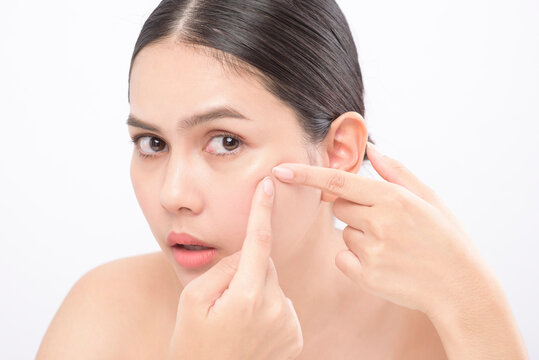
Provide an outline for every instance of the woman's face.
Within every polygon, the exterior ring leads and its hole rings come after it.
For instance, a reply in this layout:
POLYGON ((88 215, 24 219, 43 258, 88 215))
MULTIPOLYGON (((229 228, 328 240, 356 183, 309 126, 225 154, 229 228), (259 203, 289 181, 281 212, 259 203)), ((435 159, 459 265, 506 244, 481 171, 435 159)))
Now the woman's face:
MULTIPOLYGON (((304 134, 291 108, 267 91, 252 77, 238 75, 225 70, 217 60, 190 47, 168 40, 156 44, 148 45, 138 54, 132 68, 130 84, 130 117, 149 126, 151 130, 129 125, 130 137, 141 136, 134 148, 131 163, 131 179, 138 202, 160 247, 174 268, 180 281, 184 285, 223 258, 241 249, 246 233, 252 198, 257 183, 271 172, 272 167, 283 162, 309 163, 307 148, 302 139, 304 134), (185 268, 176 263, 166 239, 170 231, 185 232, 218 249, 211 263, 198 268, 185 268), (226 107, 244 115, 246 120, 228 115, 194 124, 187 123, 190 117, 218 107, 226 107)), ((273 242, 271 256, 277 266, 293 260, 305 245, 302 241, 306 232, 316 219, 320 203, 320 190, 283 184, 274 179, 276 190, 272 221, 273 242)), ((317 163, 320 154, 314 151, 317 163)))

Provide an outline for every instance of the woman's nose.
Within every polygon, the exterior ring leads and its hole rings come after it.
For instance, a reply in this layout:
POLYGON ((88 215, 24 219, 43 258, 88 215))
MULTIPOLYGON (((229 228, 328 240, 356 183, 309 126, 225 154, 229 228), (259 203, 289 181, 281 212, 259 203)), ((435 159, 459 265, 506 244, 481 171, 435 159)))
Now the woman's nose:
POLYGON ((171 156, 168 163, 160 194, 160 201, 163 207, 170 212, 189 211, 187 212, 198 213, 201 211, 202 202, 197 185, 193 168, 183 161, 171 156))

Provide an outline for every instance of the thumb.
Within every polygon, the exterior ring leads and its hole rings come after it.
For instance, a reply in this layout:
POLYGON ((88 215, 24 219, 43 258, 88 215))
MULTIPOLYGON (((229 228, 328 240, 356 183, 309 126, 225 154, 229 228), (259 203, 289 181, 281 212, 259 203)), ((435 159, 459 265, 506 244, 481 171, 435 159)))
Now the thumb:
POLYGON ((241 250, 231 255, 223 258, 216 264, 204 273, 187 284, 180 295, 186 300, 189 301, 193 300, 197 303, 211 305, 217 300, 228 287, 238 268, 241 252, 241 250))

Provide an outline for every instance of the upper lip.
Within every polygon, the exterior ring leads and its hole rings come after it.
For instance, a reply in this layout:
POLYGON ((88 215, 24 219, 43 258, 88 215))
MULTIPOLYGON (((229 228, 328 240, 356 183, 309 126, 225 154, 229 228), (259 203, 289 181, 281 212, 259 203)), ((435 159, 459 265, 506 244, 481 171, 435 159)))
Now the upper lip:
POLYGON ((178 233, 171 231, 168 235, 166 240, 168 245, 170 246, 174 246, 179 244, 188 245, 198 245, 206 247, 214 247, 209 244, 203 242, 199 240, 195 237, 189 234, 184 232, 178 233))

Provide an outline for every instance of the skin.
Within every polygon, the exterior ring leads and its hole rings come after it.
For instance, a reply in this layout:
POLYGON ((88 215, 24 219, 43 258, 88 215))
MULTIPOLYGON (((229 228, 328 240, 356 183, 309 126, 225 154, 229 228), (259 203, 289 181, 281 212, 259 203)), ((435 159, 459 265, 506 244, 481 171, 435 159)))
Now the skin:
POLYGON ((272 244, 272 235, 271 216, 275 191, 272 179, 268 175, 259 183, 252 202, 247 231, 247 235, 240 251, 222 259, 214 266, 186 286, 182 291, 179 303, 174 332, 171 337, 171 350, 168 359, 214 359, 218 348, 219 357, 223 359, 251 360, 294 359, 301 353, 303 346, 301 327, 292 303, 279 286, 277 273, 270 255, 272 244))
MULTIPOLYGON (((82 357, 89 349, 100 358, 165 358, 179 327, 176 317, 183 289, 191 284, 211 294, 210 278, 215 280, 218 266, 248 245, 248 224, 253 221, 251 207, 258 182, 268 175, 273 181, 275 190, 271 211, 266 213, 266 223, 272 229, 268 261, 274 265, 273 290, 292 300, 304 340, 299 359, 419 359, 526 358, 525 351, 501 288, 473 249, 463 229, 435 195, 399 163, 368 149, 370 161, 386 182, 362 178, 355 174, 361 166, 367 142, 367 130, 363 118, 355 112, 346 112, 334 120, 324 142, 318 146, 303 142, 304 135, 292 109, 271 94, 252 75, 233 73, 198 49, 166 39, 143 48, 134 62, 130 82, 130 114, 159 130, 150 131, 129 125, 130 137, 147 136, 137 142, 131 162, 131 177, 137 200, 162 252, 105 264, 84 276, 73 288, 54 318, 38 352, 37 359, 82 357), (190 234, 218 249, 210 265, 190 270, 177 265, 165 240, 171 230, 190 234), (187 116, 224 103, 236 109, 251 120, 222 118, 182 130, 176 128, 187 116), (222 145, 222 130, 244 140, 234 155, 218 157, 214 152, 228 152, 222 145), (150 136, 160 139, 165 146, 146 159, 139 152, 153 152, 147 145, 150 136), (295 171, 294 179, 277 179, 274 167, 280 164, 295 171), (464 268, 442 285, 436 274, 450 274, 456 264, 464 268), (349 225, 344 232, 333 227, 332 213, 349 225), (418 217, 407 218, 405 208, 418 217), (416 225, 412 219, 425 219, 416 225), (477 302, 477 298, 492 300, 477 302)), ((264 261, 250 261, 253 250, 244 254, 243 280, 259 264, 258 276, 250 280, 260 282, 264 261)))
MULTIPOLYGON (((241 249, 245 237, 251 202, 256 185, 263 177, 270 175, 273 167, 284 162, 309 164, 312 159, 315 165, 356 173, 361 165, 367 139, 367 129, 361 116, 354 112, 344 114, 333 122, 325 142, 318 147, 303 142, 304 134, 292 109, 271 94, 254 78, 230 73, 216 61, 193 48, 184 46, 169 39, 143 49, 136 58, 131 75, 131 114, 161 130, 150 134, 161 138, 168 146, 150 159, 143 159, 134 151, 131 166, 131 178, 138 201, 155 238, 183 287, 202 274, 221 259, 241 249), (170 230, 187 232, 219 249, 213 262, 204 267, 193 269, 181 268, 174 260, 170 248, 164 240, 170 230), (177 122, 191 114, 217 104, 228 104, 237 109, 252 121, 223 118, 186 131, 176 131, 177 122), (207 146, 216 129, 223 129, 246 140, 238 153, 225 158, 216 156, 207 146)), ((313 359, 329 347, 331 356, 337 352, 329 343, 340 344, 343 352, 350 355, 350 348, 364 349, 361 353, 365 356, 374 339, 383 335, 393 343, 392 352, 402 345, 396 338, 409 339, 403 331, 405 327, 428 335, 420 337, 438 358, 443 358, 440 343, 431 325, 419 314, 408 311, 361 290, 335 266, 335 254, 346 248, 340 230, 334 228, 331 216, 331 203, 321 201, 322 191, 312 187, 292 187, 276 181, 274 206, 272 214, 272 258, 278 273, 280 287, 293 302, 302 327, 304 342, 303 357, 313 359), (346 335, 335 332, 336 328, 351 331, 346 335)), ((129 131, 132 137, 149 132, 130 126, 129 131)), ((371 350, 374 355, 389 350, 385 343, 371 350)), ((217 151, 226 152, 221 145, 217 151)))
POLYGON ((446 352, 450 359, 528 359, 527 351, 502 288, 492 271, 481 257, 462 225, 443 203, 433 190, 424 184, 399 162, 384 155, 373 144, 368 144, 368 155, 375 169, 387 182, 370 179, 337 170, 300 164, 282 164, 272 170, 281 181, 294 185, 311 186, 322 190, 324 199, 334 202, 333 211, 339 219, 348 224, 344 230, 343 236, 348 248, 337 255, 335 264, 359 286, 372 293, 408 308, 417 309, 427 314, 440 334, 446 352))

